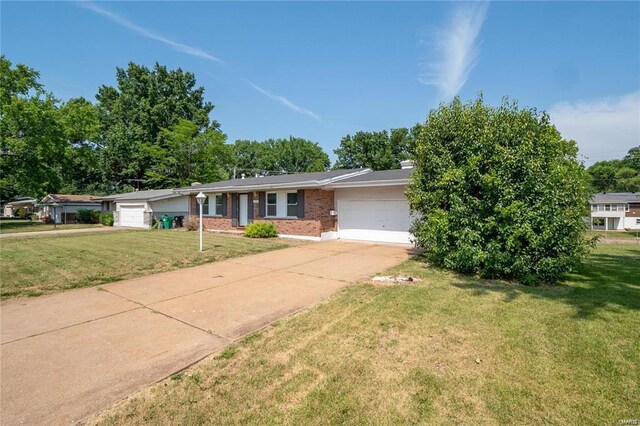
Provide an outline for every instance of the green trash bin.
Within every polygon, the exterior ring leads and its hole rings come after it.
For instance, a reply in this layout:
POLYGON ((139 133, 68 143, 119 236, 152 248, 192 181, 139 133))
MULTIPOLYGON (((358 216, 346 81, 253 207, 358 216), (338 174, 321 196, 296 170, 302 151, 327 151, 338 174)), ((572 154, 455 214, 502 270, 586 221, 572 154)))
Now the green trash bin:
POLYGON ((166 216, 162 216, 162 220, 163 228, 166 229, 170 229, 173 218, 174 217, 166 216))

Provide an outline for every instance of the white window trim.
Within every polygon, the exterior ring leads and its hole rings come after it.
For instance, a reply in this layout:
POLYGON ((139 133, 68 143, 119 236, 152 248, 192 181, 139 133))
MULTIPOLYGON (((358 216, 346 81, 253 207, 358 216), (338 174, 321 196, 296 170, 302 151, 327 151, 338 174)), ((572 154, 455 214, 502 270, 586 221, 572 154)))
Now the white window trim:
POLYGON ((299 200, 298 199, 298 192, 296 191, 287 191, 285 195, 285 210, 286 208, 285 214, 287 214, 286 218, 293 218, 297 219, 298 218, 297 213, 297 208, 299 200), (288 195, 290 194, 296 194, 296 204, 291 204, 288 203, 288 195), (295 205, 296 207, 296 215, 294 216, 289 216, 288 214, 289 206, 291 205, 291 206, 295 205))
MULTIPOLYGON (((216 197, 219 196, 223 196, 223 194, 221 193, 213 193, 211 194, 207 194, 208 206, 208 212, 207 214, 203 214, 203 216, 210 217, 217 217, 219 218, 224 217, 225 211, 221 214, 217 214, 215 213, 216 207, 216 197)), ((224 202, 223 205, 224 207, 224 202)))
POLYGON ((265 218, 278 218, 278 194, 279 193, 271 191, 273 192, 266 192, 265 195, 265 218), (269 201, 269 196, 270 194, 274 194, 276 198, 276 200, 275 204, 270 204, 269 201), (269 215, 269 206, 275 206, 276 210, 276 214, 274 215, 269 215))
MULTIPOLYGON (((298 194, 297 190, 292 191, 270 191, 265 193, 265 219, 298 219, 297 213, 295 216, 288 216, 288 195, 293 193, 298 194), (269 205, 273 206, 274 204, 268 204, 269 194, 275 194, 276 198, 276 204, 275 202, 276 211, 276 215, 268 215, 269 205)), ((297 202, 295 205, 298 206, 297 202)))

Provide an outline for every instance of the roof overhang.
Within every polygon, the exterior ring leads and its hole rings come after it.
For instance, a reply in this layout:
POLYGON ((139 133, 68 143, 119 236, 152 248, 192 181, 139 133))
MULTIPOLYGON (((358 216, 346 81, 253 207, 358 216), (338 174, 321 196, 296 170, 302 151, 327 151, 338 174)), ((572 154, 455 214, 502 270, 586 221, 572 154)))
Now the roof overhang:
MULTIPOLYGON (((363 169, 355 172, 347 173, 330 178, 319 180, 312 180, 281 183, 272 183, 245 185, 237 185, 187 188, 176 190, 179 194, 186 195, 196 194, 202 191, 204 193, 236 193, 260 191, 294 189, 321 189, 337 182, 371 172, 371 169, 363 169)), ((240 184, 242 179, 238 179, 240 184)))
MULTIPOLYGON (((173 193, 152 197, 130 198, 114 196, 110 196, 99 198, 94 199, 101 202, 103 201, 114 202, 149 202, 156 201, 173 198, 185 195, 177 192, 173 192, 173 193)), ((128 195, 129 193, 125 193, 128 195)))
POLYGON ((398 186, 405 186, 409 184, 409 179, 394 179, 392 180, 383 180, 367 181, 345 182, 338 182, 327 186, 327 188, 333 189, 344 188, 352 188, 375 187, 398 186))

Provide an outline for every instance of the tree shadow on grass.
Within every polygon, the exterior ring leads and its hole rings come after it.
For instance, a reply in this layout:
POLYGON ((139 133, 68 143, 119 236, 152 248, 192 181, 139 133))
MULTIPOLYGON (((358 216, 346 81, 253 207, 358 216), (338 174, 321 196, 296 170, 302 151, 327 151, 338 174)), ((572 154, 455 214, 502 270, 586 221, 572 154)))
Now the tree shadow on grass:
POLYGON ((575 308, 575 317, 587 319, 597 318, 601 312, 622 312, 630 310, 640 310, 640 251, 636 248, 629 248, 624 255, 616 255, 595 253, 590 255, 573 273, 568 274, 564 283, 551 286, 529 286, 492 280, 482 280, 457 274, 458 281, 452 284, 459 288, 473 291, 479 295, 498 292, 504 294, 504 301, 509 303, 524 295, 542 299, 547 299, 567 304, 575 308))
MULTIPOLYGON (((31 227, 38 226, 43 227, 41 226, 45 224, 43 222, 33 221, 28 221, 20 219, 14 220, 3 220, 0 225, 3 231, 18 230, 27 230, 31 227)), ((51 229, 53 229, 53 225, 51 223, 51 229)))

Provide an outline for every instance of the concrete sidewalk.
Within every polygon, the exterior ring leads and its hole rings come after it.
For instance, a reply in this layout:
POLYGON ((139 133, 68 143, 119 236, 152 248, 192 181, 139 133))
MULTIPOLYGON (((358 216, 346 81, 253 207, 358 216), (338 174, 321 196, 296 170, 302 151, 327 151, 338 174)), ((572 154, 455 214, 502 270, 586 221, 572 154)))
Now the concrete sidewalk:
POLYGON ((409 246, 332 241, 296 247, 85 289, 31 299, 22 299, 0 304, 1 338, 0 424, 66 424, 78 422, 135 391, 162 379, 219 350, 231 342, 276 320, 320 301, 344 286, 395 265, 409 257, 409 246))
POLYGON ((46 231, 21 232, 0 234, 0 239, 19 238, 42 236, 50 236, 70 234, 101 232, 111 232, 125 230, 136 230, 139 228, 113 227, 106 227, 85 228, 71 229, 66 229, 46 231))

